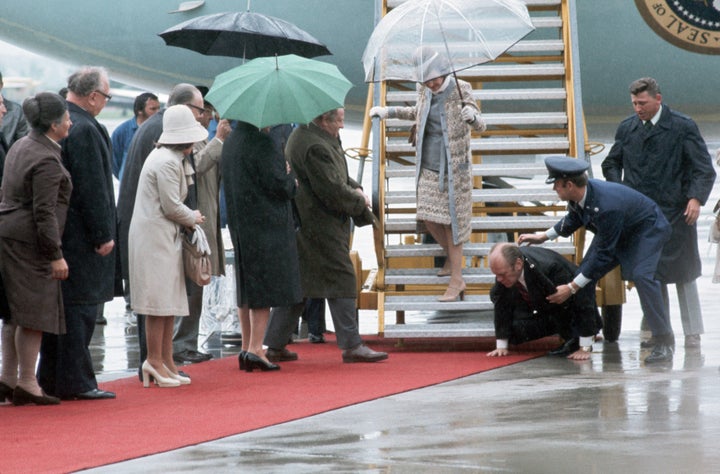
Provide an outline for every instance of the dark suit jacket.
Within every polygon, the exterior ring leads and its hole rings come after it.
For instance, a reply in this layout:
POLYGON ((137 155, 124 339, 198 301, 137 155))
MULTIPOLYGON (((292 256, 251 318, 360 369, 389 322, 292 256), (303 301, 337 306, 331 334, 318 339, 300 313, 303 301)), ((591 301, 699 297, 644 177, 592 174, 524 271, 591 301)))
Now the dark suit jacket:
POLYGON ((111 300, 116 292, 115 283, 115 268, 116 250, 103 257, 95 252, 96 246, 117 239, 114 191, 111 169, 111 141, 106 129, 86 111, 71 102, 67 104, 73 124, 67 138, 62 141, 62 161, 71 176, 73 187, 64 234, 62 239, 64 256, 70 269, 69 279, 62 282, 64 304, 98 304, 111 300))
POLYGON ((558 331, 566 339, 575 336, 594 336, 600 328, 595 297, 595 285, 590 284, 580 290, 573 296, 560 305, 552 304, 547 301, 546 297, 556 292, 556 287, 570 282, 577 273, 578 267, 561 255, 547 248, 526 246, 519 248, 524 258, 524 276, 530 299, 530 304, 523 302, 517 287, 508 288, 499 283, 494 284, 490 294, 494 307, 496 338, 501 339, 511 339, 513 331, 513 323, 518 323, 517 318, 550 317, 558 331))
POLYGON ((581 209, 572 201, 568 203, 568 214, 553 227, 560 236, 567 237, 582 226, 595 234, 591 244, 580 265, 579 270, 585 276, 596 281, 620 263, 624 280, 633 280, 637 276, 654 277, 658 261, 664 244, 670 236, 670 227, 662 212, 654 202, 642 194, 624 185, 594 179, 590 179, 586 189, 585 207, 581 209))

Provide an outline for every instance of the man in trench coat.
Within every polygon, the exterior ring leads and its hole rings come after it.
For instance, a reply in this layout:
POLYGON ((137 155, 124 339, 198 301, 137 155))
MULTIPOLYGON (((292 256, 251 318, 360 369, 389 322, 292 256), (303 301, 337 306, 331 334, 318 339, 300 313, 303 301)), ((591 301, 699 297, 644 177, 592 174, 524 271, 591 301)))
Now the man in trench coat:
MULTIPOLYGON (((700 336, 704 330, 696 279, 701 275, 701 261, 699 256, 696 224, 701 208, 709 197, 716 175, 708 149, 694 121, 663 104, 659 86, 653 78, 640 78, 630 85, 631 101, 636 113, 622 121, 617 130, 614 143, 602 166, 603 174, 608 181, 620 182, 644 194, 657 203, 672 226, 671 239, 664 245, 656 276, 661 283, 664 303, 669 313, 668 283, 676 284, 686 347, 700 347, 700 336)), ((642 344, 650 346, 653 340, 642 344)))
MULTIPOLYGON (((387 353, 373 351, 362 342, 357 323, 357 289, 355 273, 349 254, 349 247, 352 217, 359 217, 369 213, 370 202, 358 183, 348 176, 347 166, 339 137, 339 130, 344 127, 344 109, 334 109, 317 117, 309 124, 296 127, 288 140, 285 153, 298 178, 299 185, 296 201, 300 222, 297 238, 302 288, 305 298, 327 298, 338 342, 344 363, 363 362, 374 362, 387 359, 387 353)), ((303 310, 304 302, 293 306, 273 308, 264 343, 268 346, 267 357, 272 361, 294 360, 298 356, 285 348, 303 310)))

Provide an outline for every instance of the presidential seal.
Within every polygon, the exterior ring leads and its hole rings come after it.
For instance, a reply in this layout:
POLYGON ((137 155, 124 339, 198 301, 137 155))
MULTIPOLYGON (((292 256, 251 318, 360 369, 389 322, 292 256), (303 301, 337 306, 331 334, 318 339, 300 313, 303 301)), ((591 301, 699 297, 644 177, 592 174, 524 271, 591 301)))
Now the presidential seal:
POLYGON ((720 0, 635 0, 636 5, 644 20, 657 34, 676 46, 693 52, 705 54, 720 54, 720 0))

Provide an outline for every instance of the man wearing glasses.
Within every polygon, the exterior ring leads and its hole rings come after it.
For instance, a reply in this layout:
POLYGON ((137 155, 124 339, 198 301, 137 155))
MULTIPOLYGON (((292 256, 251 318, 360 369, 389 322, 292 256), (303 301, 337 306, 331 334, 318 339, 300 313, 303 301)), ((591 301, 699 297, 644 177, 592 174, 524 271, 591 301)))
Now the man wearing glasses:
POLYGON ((62 289, 67 333, 63 335, 44 334, 41 348, 38 375, 39 383, 45 392, 64 399, 97 399, 116 398, 114 393, 100 390, 94 373, 89 346, 93 333, 99 306, 113 299, 115 293, 115 253, 116 219, 114 193, 111 169, 111 141, 106 129, 96 119, 111 98, 107 72, 101 67, 84 67, 68 78, 68 108, 72 124, 68 137, 61 142, 63 163, 71 175, 73 186, 65 229, 62 240, 63 253, 69 267, 69 278, 62 282, 62 289))

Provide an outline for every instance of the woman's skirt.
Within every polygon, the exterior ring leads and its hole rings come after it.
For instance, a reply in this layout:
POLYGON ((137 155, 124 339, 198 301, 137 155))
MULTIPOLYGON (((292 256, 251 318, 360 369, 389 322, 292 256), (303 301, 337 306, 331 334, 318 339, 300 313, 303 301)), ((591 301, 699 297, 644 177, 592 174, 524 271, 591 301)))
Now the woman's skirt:
MULTIPOLYGON (((453 213, 451 213, 447 176, 446 174, 442 192, 439 183, 439 173, 425 169, 421 169, 417 190, 417 209, 416 220, 421 221, 427 221, 444 225, 453 225, 453 213)), ((462 189, 454 188, 454 215, 456 223, 456 228, 453 233, 456 245, 469 240, 471 232, 472 198, 472 190, 470 186, 461 186, 462 189)))

